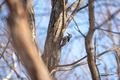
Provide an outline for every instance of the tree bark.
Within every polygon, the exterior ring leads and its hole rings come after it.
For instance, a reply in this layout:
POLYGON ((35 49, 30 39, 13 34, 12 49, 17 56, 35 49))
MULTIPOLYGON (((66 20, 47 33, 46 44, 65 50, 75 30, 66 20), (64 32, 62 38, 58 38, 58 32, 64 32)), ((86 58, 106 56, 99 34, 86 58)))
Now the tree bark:
MULTIPOLYGON (((60 60, 61 54, 61 49, 59 49, 62 37, 63 37, 63 33, 61 33, 61 32, 63 28, 63 0, 51 0, 52 9, 50 19, 49 26, 48 28, 46 40, 44 48, 44 53, 42 54, 42 58, 48 68, 49 71, 51 71, 52 67, 58 65, 60 60)), ((69 0, 66 0, 65 4, 66 6, 68 2, 67 1, 69 0)), ((64 7, 67 8, 67 6, 64 7)), ((55 76, 54 74, 56 73, 52 74, 55 76)))
POLYGON ((85 44, 88 60, 87 58, 88 62, 88 66, 89 66, 92 77, 93 80, 99 80, 98 72, 96 71, 98 71, 96 66, 94 57, 93 53, 92 40, 93 35, 95 30, 95 23, 94 10, 94 0, 88 0, 89 6, 89 30, 87 36, 85 38, 85 44))

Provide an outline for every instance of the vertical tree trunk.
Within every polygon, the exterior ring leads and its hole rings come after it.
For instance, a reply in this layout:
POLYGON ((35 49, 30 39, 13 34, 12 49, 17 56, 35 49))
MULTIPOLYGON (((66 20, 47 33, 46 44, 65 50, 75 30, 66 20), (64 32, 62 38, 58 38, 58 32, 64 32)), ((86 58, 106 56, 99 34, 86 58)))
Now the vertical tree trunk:
POLYGON ((89 30, 87 36, 85 38, 85 45, 88 58, 88 66, 89 66, 92 77, 93 80, 99 80, 97 69, 94 58, 93 51, 92 43, 92 39, 95 29, 94 30, 95 26, 95 22, 94 11, 94 0, 88 0, 89 6, 89 30))
MULTIPOLYGON (((57 48, 59 48, 60 47, 61 39, 63 35, 61 32, 63 27, 62 25, 63 19, 63 0, 51 0, 52 8, 50 19, 49 26, 48 28, 46 40, 44 48, 44 52, 42 56, 42 58, 46 64, 48 68, 49 72, 50 71, 52 67, 59 64, 59 62, 61 55, 61 50, 57 48)), ((67 2, 67 0, 66 0, 66 4, 67 2)))

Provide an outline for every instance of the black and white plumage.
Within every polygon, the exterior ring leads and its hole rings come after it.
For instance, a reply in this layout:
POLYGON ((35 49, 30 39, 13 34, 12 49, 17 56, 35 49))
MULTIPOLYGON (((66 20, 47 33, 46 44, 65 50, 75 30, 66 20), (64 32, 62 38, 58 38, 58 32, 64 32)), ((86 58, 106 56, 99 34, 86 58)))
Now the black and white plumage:
POLYGON ((71 37, 72 37, 72 35, 68 33, 68 36, 66 36, 62 38, 62 42, 59 48, 59 49, 65 45, 69 42, 71 37))

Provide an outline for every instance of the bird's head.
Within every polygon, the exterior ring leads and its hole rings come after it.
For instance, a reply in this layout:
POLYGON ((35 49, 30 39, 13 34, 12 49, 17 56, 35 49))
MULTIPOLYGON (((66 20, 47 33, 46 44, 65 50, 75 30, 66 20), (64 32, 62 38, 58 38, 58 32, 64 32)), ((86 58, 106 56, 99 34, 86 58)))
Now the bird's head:
POLYGON ((72 35, 68 33, 67 33, 70 38, 72 37, 72 35))

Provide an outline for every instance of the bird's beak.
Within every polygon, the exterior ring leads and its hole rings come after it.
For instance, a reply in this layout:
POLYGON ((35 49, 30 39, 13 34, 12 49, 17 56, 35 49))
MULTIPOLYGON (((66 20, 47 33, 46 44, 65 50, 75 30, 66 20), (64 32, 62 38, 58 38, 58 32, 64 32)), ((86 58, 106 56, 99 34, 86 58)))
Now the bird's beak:
POLYGON ((67 34, 69 35, 68 31, 67 34))

